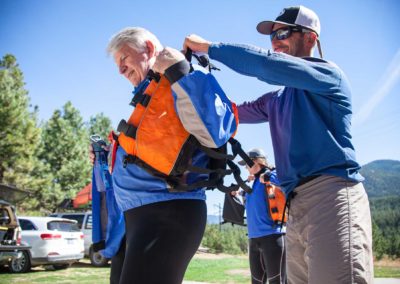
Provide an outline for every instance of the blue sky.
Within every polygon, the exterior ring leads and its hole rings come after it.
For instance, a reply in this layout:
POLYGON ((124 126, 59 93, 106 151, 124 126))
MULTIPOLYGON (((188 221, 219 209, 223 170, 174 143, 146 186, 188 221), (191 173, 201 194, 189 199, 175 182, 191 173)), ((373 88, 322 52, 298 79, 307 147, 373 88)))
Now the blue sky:
MULTIPOLYGON (((302 4, 314 10, 320 17, 322 29, 320 37, 325 58, 334 62, 342 68, 349 78, 353 91, 353 138, 359 162, 363 164, 379 159, 391 159, 400 160, 400 34, 399 0, 379 0, 295 1, 260 0, 237 1, 233 0, 171 1, 155 1, 55 0, 0 0, 0 56, 10 53, 15 55, 24 74, 32 105, 38 105, 40 118, 46 120, 69 100, 79 109, 84 119, 101 112, 111 118, 115 127, 122 118, 128 117, 132 109, 128 104, 131 98, 132 85, 119 75, 112 59, 105 52, 109 37, 126 26, 142 26, 156 34, 164 45, 181 48, 185 35, 196 33, 212 41, 247 43, 270 48, 269 38, 257 33, 255 27, 259 21, 276 18, 283 7, 302 4)), ((222 71, 214 73, 227 94, 237 103, 255 99, 266 92, 278 88, 251 78, 247 78, 231 71, 223 65, 215 63, 222 71)), ((260 147, 265 149, 270 161, 274 163, 268 124, 241 125, 237 136, 245 149, 260 147)), ((222 203, 222 194, 214 192, 209 194, 208 206, 211 213, 216 211, 214 204, 222 203)))

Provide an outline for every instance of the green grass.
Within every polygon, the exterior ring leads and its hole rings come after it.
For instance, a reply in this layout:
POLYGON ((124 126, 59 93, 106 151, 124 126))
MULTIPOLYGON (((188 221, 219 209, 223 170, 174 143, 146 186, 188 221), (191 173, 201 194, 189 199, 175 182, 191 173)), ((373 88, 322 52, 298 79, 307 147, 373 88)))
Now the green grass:
POLYGON ((375 266, 374 269, 374 274, 376 278, 400 278, 400 267, 389 267, 379 266, 375 266))
POLYGON ((229 258, 215 259, 200 259, 196 258, 192 260, 186 272, 184 279, 188 281, 208 282, 219 283, 250 283, 249 266, 247 258, 241 257, 227 257, 229 258))
MULTIPOLYGON (((109 275, 110 267, 100 268, 92 267, 86 259, 65 270, 53 271, 44 270, 42 267, 35 268, 30 272, 22 274, 12 274, 3 269, 0 273, 0 283, 16 283, 20 284, 41 283, 49 284, 58 283, 104 284, 109 284, 109 275)), ((248 261, 246 256, 228 256, 224 257, 218 256, 214 259, 205 259, 202 257, 196 256, 191 262, 185 275, 185 280, 190 281, 214 283, 236 283, 234 284, 250 283, 249 268, 248 261)), ((400 278, 400 266, 375 266, 375 278, 400 278)))
POLYGON ((110 269, 109 267, 99 268, 94 267, 89 264, 88 260, 84 260, 67 269, 55 271, 46 270, 42 267, 33 268, 30 272, 19 274, 12 274, 3 269, 0 273, 0 283, 16 283, 20 284, 43 283, 47 284, 54 283, 62 283, 103 284, 109 284, 109 275, 110 269))

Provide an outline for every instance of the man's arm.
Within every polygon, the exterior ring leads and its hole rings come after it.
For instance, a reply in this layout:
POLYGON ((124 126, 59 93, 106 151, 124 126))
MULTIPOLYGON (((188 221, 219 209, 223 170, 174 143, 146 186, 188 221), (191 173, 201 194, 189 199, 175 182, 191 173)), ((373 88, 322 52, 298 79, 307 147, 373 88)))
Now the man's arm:
POLYGON ((318 63, 314 60, 310 61, 282 53, 278 53, 248 45, 222 44, 210 44, 209 51, 210 58, 217 60, 239 73, 248 76, 256 77, 260 80, 270 84, 295 88, 321 94, 332 93, 338 90, 342 78, 342 74, 338 68, 331 64, 318 59, 318 63))
POLYGON ((245 102, 239 105, 238 104, 239 123, 257 123, 268 122, 269 118, 268 116, 267 101, 275 94, 272 92, 264 95, 260 97, 256 100, 251 102, 245 102))
POLYGON ((277 53, 253 46, 232 44, 212 43, 196 35, 190 35, 185 38, 184 45, 184 50, 190 48, 195 52, 207 52, 211 58, 219 61, 235 71, 243 75, 255 77, 270 84, 291 87, 310 91, 314 93, 323 94, 335 93, 338 89, 342 79, 343 75, 339 68, 325 61, 314 59, 310 61, 282 53, 277 53))

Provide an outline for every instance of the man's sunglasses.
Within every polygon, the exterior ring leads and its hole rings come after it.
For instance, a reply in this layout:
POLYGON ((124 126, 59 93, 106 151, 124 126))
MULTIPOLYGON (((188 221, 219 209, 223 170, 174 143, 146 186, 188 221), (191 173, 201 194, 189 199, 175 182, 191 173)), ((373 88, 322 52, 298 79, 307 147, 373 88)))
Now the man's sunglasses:
POLYGON ((289 38, 293 32, 304 32, 302 33, 310 32, 310 30, 305 29, 297 27, 284 27, 273 31, 270 35, 271 42, 275 37, 278 40, 283 40, 289 38))

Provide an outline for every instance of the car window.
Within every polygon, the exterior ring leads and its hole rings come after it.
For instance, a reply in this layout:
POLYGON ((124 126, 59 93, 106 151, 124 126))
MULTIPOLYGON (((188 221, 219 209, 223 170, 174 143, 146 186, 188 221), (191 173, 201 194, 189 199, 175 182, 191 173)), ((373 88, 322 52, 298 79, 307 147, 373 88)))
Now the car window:
POLYGON ((61 215, 62 218, 76 220, 78 224, 78 227, 81 228, 83 223, 84 215, 64 214, 66 215, 61 215))
POLYGON ((64 221, 51 221, 47 223, 47 229, 50 230, 68 232, 73 232, 80 231, 80 230, 77 224, 75 223, 64 221))
POLYGON ((0 208, 0 224, 9 224, 11 220, 10 216, 9 215, 8 210, 7 210, 4 208, 0 208))
POLYGON ((85 229, 92 229, 92 215, 90 215, 92 214, 88 215, 86 225, 85 224, 85 229))
POLYGON ((20 226, 23 231, 28 231, 37 230, 37 229, 33 223, 31 221, 23 219, 19 219, 20 226))

